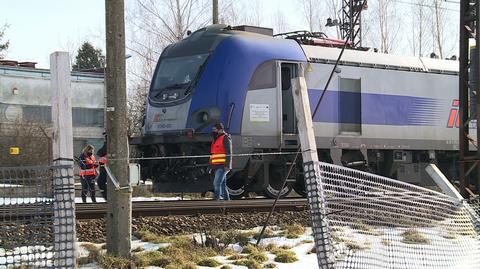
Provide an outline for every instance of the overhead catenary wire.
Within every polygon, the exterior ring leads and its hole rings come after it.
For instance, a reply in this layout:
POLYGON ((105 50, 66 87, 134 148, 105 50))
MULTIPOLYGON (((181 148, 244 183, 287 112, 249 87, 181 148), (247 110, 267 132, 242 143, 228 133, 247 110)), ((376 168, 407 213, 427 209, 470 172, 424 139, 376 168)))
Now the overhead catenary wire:
MULTIPOLYGON (((399 0, 394 0, 394 2, 396 2, 400 4, 410 5, 422 7, 433 8, 438 8, 436 9, 451 11, 460 12, 460 10, 446 7, 432 5, 430 4, 424 4, 411 2, 407 1, 399 0)), ((443 2, 450 3, 460 3, 458 2, 445 1, 443 2)))

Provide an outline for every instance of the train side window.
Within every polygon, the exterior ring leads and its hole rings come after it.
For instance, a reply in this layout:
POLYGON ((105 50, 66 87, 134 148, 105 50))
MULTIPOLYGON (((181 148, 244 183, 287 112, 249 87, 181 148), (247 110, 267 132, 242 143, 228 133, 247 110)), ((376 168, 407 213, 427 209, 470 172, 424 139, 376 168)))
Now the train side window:
POLYGON ((276 87, 276 66, 274 61, 269 61, 262 63, 255 71, 249 84, 249 90, 263 89, 274 88, 276 87))
POLYGON ((362 112, 361 103, 361 80, 359 79, 339 78, 338 105, 338 114, 339 130, 340 134, 354 134, 361 135, 361 116, 362 112))

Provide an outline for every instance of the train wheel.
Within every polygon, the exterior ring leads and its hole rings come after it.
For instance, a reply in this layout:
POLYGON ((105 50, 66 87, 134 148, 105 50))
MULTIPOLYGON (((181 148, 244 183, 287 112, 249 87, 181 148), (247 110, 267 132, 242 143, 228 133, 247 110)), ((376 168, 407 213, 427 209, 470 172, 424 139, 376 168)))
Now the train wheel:
POLYGON ((280 191, 280 198, 287 196, 291 191, 292 187, 288 182, 284 188, 280 190, 280 188, 281 188, 286 175, 284 171, 285 170, 283 166, 271 165, 270 164, 269 175, 269 184, 267 187, 264 191, 264 195, 269 198, 276 198, 280 191))
MULTIPOLYGON (((279 185, 283 182, 279 182, 281 183, 276 186, 270 183, 264 191, 264 195, 269 198, 276 198, 278 195, 279 190, 281 186, 279 185)), ((292 186, 290 185, 286 185, 281 191, 280 199, 286 196, 291 192, 292 188, 292 186)))
POLYGON ((307 194, 304 181, 303 182, 303 178, 300 182, 298 179, 293 185, 293 188, 297 194, 301 195, 303 197, 307 197, 307 194))
POLYGON ((227 188, 229 192, 229 195, 231 199, 241 199, 246 193, 244 184, 244 180, 241 178, 236 174, 233 175, 233 176, 227 179, 227 188))

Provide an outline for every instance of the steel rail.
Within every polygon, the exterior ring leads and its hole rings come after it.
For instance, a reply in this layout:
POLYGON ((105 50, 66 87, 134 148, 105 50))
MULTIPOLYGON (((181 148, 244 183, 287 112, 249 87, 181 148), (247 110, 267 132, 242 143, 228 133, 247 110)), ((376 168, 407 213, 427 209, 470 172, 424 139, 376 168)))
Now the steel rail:
MULTIPOLYGON (((211 214, 245 213, 252 212, 270 212, 272 204, 272 199, 245 199, 243 200, 222 201, 208 200, 192 200, 170 201, 136 201, 132 203, 132 216, 137 217, 160 216, 181 216, 211 214)), ((0 207, 0 221, 6 222, 21 221, 29 222, 40 216, 49 216, 53 215, 53 206, 47 208, 45 204, 2 205, 0 207)), ((106 203, 76 203, 76 215, 77 219, 94 219, 103 218, 106 213, 106 203)), ((279 211, 301 211, 309 209, 305 198, 289 198, 280 200, 277 206, 279 211)))

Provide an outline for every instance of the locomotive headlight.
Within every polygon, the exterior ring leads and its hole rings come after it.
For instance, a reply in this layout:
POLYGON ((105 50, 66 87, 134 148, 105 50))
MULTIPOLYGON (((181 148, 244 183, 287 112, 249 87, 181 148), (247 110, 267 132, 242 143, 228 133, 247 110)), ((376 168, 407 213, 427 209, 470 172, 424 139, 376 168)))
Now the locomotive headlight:
POLYGON ((179 94, 176 92, 172 93, 163 93, 162 96, 162 101, 172 100, 176 100, 178 98, 179 94))
POLYGON ((207 122, 209 118, 209 117, 208 113, 204 112, 203 114, 202 112, 202 120, 203 122, 207 122))
POLYGON ((176 92, 172 94, 170 94, 169 98, 170 100, 174 100, 177 99, 178 95, 178 93, 176 92))

